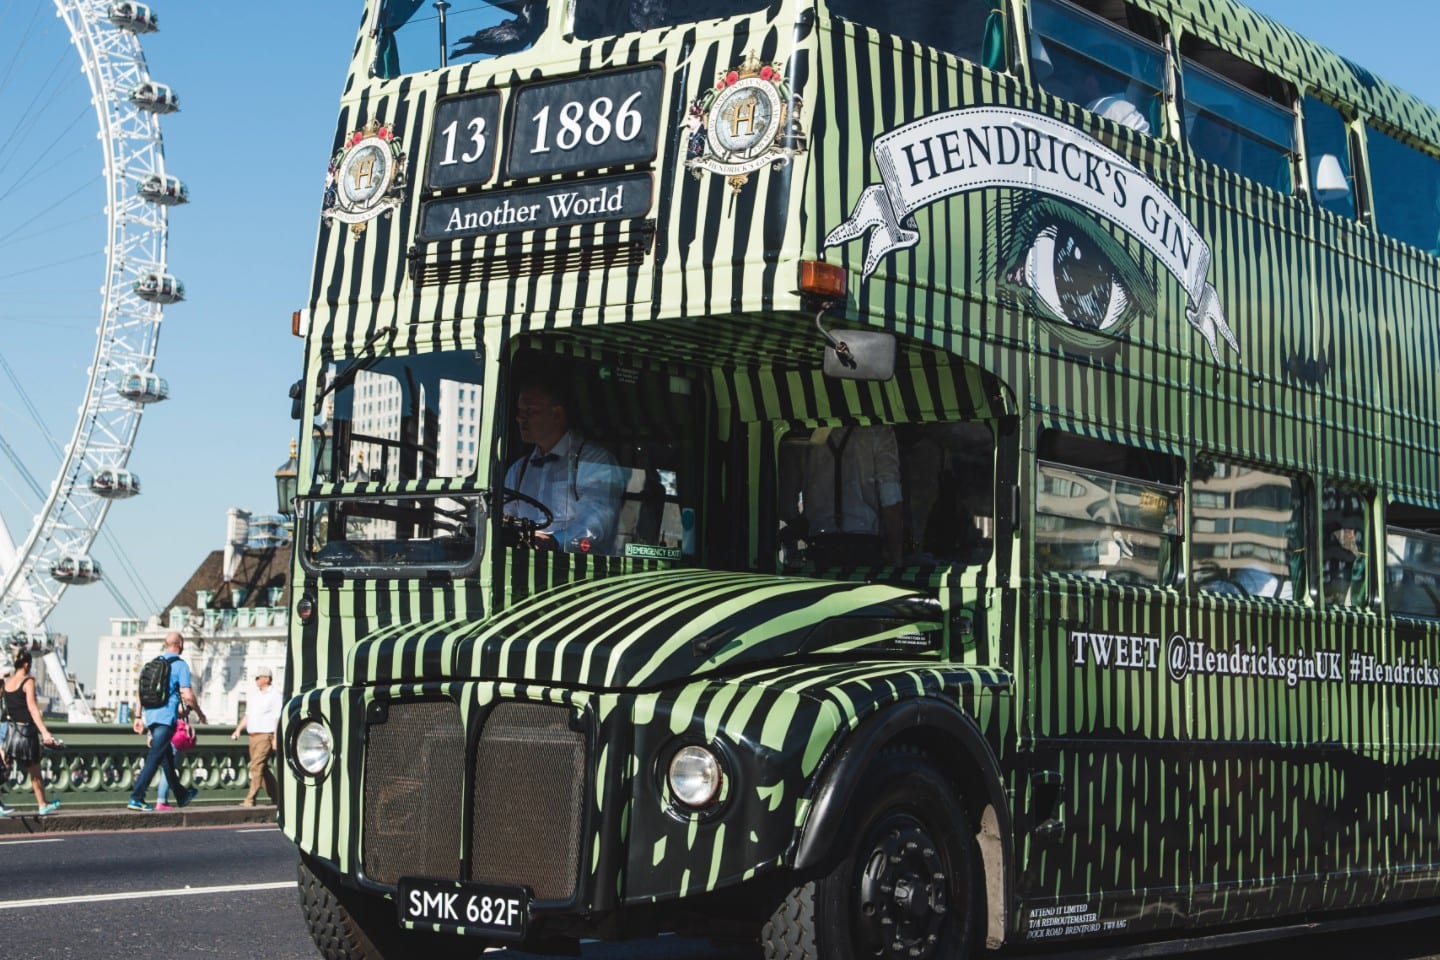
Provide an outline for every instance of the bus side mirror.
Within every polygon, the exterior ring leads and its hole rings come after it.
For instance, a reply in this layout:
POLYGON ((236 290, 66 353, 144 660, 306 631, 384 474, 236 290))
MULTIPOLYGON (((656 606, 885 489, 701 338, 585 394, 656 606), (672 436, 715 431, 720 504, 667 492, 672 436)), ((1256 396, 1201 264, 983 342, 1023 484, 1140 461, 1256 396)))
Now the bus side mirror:
POLYGON ((896 350, 896 340, 893 334, 879 331, 851 330, 833 334, 820 324, 825 311, 823 307, 816 315, 815 325, 827 342, 823 359, 823 373, 832 378, 872 381, 887 381, 894 377, 896 350))
POLYGON ((292 420, 300 420, 303 416, 303 380, 294 382, 289 389, 288 394, 292 402, 290 416, 292 420))
POLYGON ((1351 193, 1347 179, 1336 155, 1332 154, 1323 154, 1318 161, 1314 187, 1315 198, 1323 203, 1341 199, 1351 193))
POLYGON ((833 378, 872 381, 888 381, 894 377, 896 350, 896 340, 892 334, 876 331, 841 331, 837 337, 837 346, 826 346, 824 355, 823 370, 825 375, 833 378))

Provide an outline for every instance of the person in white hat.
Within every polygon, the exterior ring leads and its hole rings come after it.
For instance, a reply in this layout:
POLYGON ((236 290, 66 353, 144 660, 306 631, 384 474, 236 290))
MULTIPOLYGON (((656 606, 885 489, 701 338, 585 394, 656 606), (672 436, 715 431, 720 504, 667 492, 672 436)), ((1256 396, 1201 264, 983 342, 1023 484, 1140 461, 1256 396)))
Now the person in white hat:
POLYGON ((277 728, 282 705, 280 692, 273 687, 273 676, 270 667, 260 667, 255 678, 257 693, 247 704, 247 710, 232 734, 233 741, 248 729, 250 766, 248 794, 241 805, 254 807, 262 782, 271 804, 278 803, 278 785, 269 765, 270 758, 277 749, 277 728))

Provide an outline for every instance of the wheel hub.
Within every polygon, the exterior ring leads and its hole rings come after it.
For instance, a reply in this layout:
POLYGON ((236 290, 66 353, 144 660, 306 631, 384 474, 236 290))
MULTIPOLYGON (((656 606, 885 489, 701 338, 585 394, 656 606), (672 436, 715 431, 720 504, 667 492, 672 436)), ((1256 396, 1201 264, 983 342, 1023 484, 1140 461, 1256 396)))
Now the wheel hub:
POLYGON ((908 815, 889 819, 875 834, 858 886, 858 931, 867 948, 867 955, 902 960, 924 960, 936 954, 948 909, 949 870, 939 847, 923 824, 908 815))

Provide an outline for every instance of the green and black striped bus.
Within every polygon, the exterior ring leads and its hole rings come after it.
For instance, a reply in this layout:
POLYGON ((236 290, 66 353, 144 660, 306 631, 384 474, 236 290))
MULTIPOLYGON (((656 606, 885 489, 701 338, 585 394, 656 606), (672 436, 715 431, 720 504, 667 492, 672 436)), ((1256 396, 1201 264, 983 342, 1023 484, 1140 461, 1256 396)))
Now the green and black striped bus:
POLYGON ((469 956, 503 942, 538 949, 671 931, 750 942, 773 958, 955 958, 1006 945, 1068 944, 1121 952, 1305 925, 1415 917, 1440 904, 1440 364, 1440 111, 1233 0, 366 0, 343 93, 323 200, 295 411, 302 424, 281 826, 299 847, 303 911, 325 957, 469 956))

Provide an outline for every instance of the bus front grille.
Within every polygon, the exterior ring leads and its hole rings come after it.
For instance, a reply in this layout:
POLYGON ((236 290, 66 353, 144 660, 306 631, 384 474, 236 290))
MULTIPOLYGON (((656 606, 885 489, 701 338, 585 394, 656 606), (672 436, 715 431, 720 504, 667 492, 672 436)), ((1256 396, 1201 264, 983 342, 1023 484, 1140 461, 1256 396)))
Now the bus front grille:
POLYGON ((364 779, 365 788, 363 866, 367 879, 392 885, 402 876, 458 879, 460 872, 462 797, 465 774, 465 740, 459 705, 449 701, 390 703, 382 720, 373 717, 368 727, 364 779))
POLYGON ((478 745, 475 768, 471 868, 472 880, 528 885, 537 900, 569 900, 574 896, 578 874, 585 799, 586 752, 584 732, 572 727, 573 708, 551 704, 504 702, 495 707, 485 722, 478 745))

